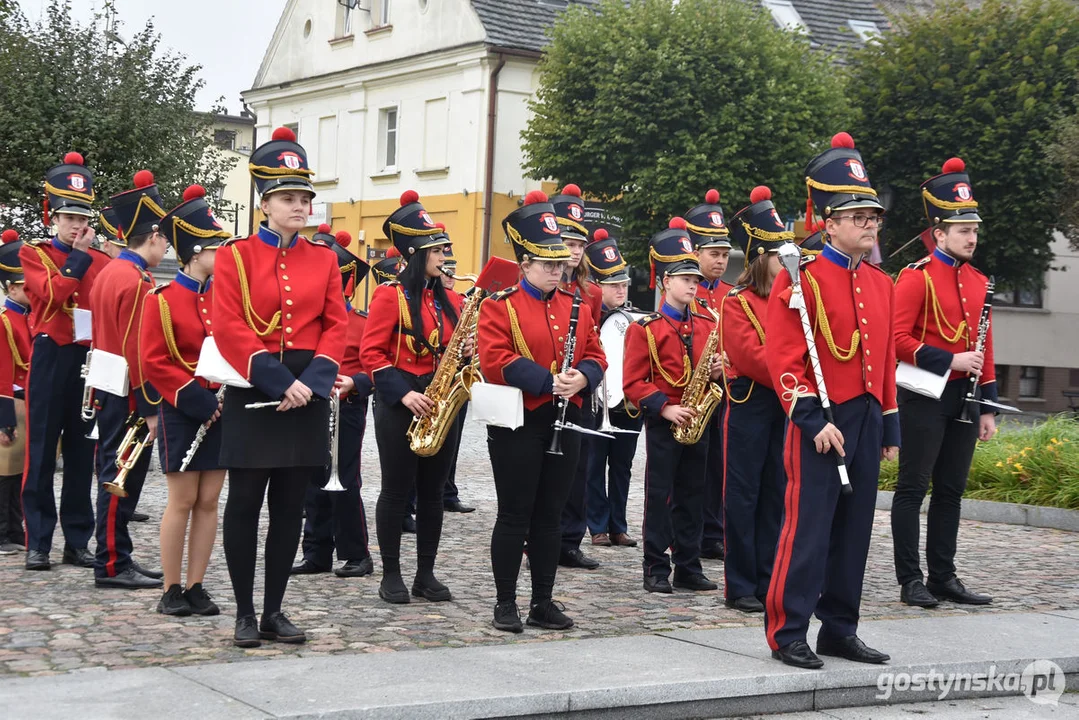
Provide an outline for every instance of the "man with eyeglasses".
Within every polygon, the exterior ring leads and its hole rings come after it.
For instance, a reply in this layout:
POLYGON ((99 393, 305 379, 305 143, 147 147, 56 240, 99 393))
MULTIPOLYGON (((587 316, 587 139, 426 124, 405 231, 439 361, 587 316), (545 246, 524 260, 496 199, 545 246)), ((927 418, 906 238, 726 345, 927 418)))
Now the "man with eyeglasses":
POLYGON ((961 502, 977 441, 991 440, 996 430, 993 410, 985 405, 971 412, 969 421, 962 412, 972 375, 977 377, 984 399, 997 400, 991 327, 987 335, 984 351, 975 350, 980 315, 987 293, 988 279, 969 264, 978 243, 979 215, 963 160, 954 157, 943 164, 942 173, 922 183, 923 205, 937 246, 929 256, 905 268, 897 278, 895 340, 898 359, 939 375, 948 374, 948 381, 939 400, 901 388, 898 396, 904 449, 899 458, 899 473, 891 517, 896 572, 902 602, 912 606, 933 607, 943 600, 976 605, 990 604, 991 597, 970 592, 956 576, 955 558, 961 502), (926 554, 928 581, 925 585, 919 559, 919 511, 931 480, 933 487, 927 518, 926 554))
POLYGON ((883 211, 852 138, 845 131, 832 138, 832 147, 809 162, 806 180, 812 204, 824 218, 824 244, 820 254, 803 257, 799 278, 834 417, 826 418, 808 355, 806 337, 797 307, 791 308, 792 278, 782 272, 774 282, 768 305, 765 350, 769 372, 788 418, 784 457, 788 477, 783 521, 766 602, 766 635, 774 658, 794 667, 819 668, 824 664, 806 642, 810 616, 815 614, 822 623, 816 646, 817 653, 865 663, 884 663, 890 656, 866 646, 857 635, 860 601, 874 515, 880 460, 897 456, 900 435, 896 402, 893 321, 893 287, 890 276, 864 261, 875 245, 883 211), (853 492, 842 496, 836 456, 844 458, 853 492))

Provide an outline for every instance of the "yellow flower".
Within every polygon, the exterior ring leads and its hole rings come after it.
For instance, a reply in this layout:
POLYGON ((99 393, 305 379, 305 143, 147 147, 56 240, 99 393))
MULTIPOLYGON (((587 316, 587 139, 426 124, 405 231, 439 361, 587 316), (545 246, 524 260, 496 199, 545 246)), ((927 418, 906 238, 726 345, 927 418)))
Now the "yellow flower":
POLYGON ((996 467, 1001 468, 1005 467, 1004 466, 1003 462, 998 461, 996 464, 996 467))
POLYGON ((1049 441, 1053 444, 1059 444, 1059 440, 1055 437, 1054 437, 1049 441))
POLYGON ((1021 472, 1024 470, 1023 465, 1019 463, 1015 463, 1014 465, 1015 469, 1021 472))
POLYGON ((1023 451, 1024 453, 1028 451, 1033 451, 1033 448, 1031 447, 1025 447, 1023 451))

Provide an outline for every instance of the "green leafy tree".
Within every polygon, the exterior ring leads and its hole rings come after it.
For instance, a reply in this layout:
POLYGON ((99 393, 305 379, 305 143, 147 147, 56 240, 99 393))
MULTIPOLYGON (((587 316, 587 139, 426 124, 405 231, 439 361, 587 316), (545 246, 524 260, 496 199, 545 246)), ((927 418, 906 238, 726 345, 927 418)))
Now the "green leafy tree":
MULTIPOLYGON (((1079 7, 1068 0, 988 0, 975 9, 957 1, 943 4, 927 15, 909 15, 893 19, 894 30, 853 55, 848 95, 859 112, 855 133, 875 185, 891 184, 896 199, 889 213, 886 257, 926 227, 919 184, 939 171, 945 159, 957 155, 965 160, 984 225, 975 265, 1007 287, 1040 285, 1053 257, 1050 246, 1053 230, 1063 228, 1060 201, 1063 178, 1060 168, 1045 157, 1060 116, 1074 111, 1079 63, 1079 7)), ((919 241, 892 259, 893 269, 924 252, 919 241)))
POLYGON ((1048 158, 1060 169, 1064 177, 1061 195, 1061 211, 1062 219, 1073 249, 1079 249, 1079 111, 1073 114, 1065 117, 1058 123, 1056 140, 1049 149, 1048 158))
POLYGON ((669 218, 701 202, 708 187, 719 189, 729 214, 747 204, 751 187, 767 183, 782 214, 794 215, 805 203, 804 167, 817 148, 826 147, 831 135, 844 127, 846 109, 841 84, 826 55, 811 50, 806 37, 778 29, 768 12, 742 0, 601 0, 596 7, 570 6, 551 31, 531 120, 522 137, 526 172, 535 179, 554 178, 579 184, 588 194, 602 198, 623 221, 624 248, 634 261, 642 260, 648 237, 666 225, 669 218))
MULTIPOLYGON (((79 151, 95 175, 96 205, 102 208, 110 195, 131 188, 133 174, 142 167, 153 171, 167 210, 181 201, 184 187, 198 181, 212 191, 220 186, 234 159, 227 158, 214 147, 209 115, 195 112, 194 98, 202 83, 199 66, 187 64, 183 56, 162 51, 152 22, 124 43, 116 39, 117 22, 107 25, 103 14, 84 26, 74 21, 68 1, 52 0, 42 22, 31 24, 17 8, 0 16, 0 168, 0 224, 16 228, 31 238, 42 233, 41 211, 44 171, 60 162, 67 151, 79 151)), ((109 2, 104 10, 115 18, 115 10, 109 2)))

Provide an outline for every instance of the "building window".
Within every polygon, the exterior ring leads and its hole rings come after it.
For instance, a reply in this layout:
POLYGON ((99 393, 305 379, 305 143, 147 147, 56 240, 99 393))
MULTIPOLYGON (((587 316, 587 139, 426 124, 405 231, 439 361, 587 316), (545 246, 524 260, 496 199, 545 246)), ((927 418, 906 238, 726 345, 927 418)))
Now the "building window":
POLYGON ((875 38, 881 35, 879 28, 875 22, 858 20, 848 20, 848 24, 852 31, 856 33, 862 42, 866 43, 875 38))
POLYGON ((335 29, 334 38, 341 38, 348 37, 353 35, 353 28, 352 26, 355 14, 355 9, 338 3, 337 8, 337 13, 335 23, 335 29))
POLYGON ((1020 370, 1019 389, 1018 394, 1020 398, 1042 398, 1043 367, 1021 366, 1020 370))
POLYGON ((372 21, 373 27, 380 27, 390 25, 390 0, 372 0, 373 4, 372 13, 372 21))
POLYGON ((236 131, 224 129, 216 129, 214 132, 214 142, 220 149, 227 150, 236 150, 236 131))
POLYGON ((993 302, 994 306, 1032 308, 1043 308, 1043 295, 1041 287, 1028 287, 1016 289, 998 289, 994 295, 993 302))
POLYGON ((808 29, 793 4, 788 0, 762 0, 762 5, 770 11, 775 21, 780 28, 792 31, 801 31, 806 32, 808 29))
POLYGON ((1069 387, 1075 388, 1079 388, 1079 369, 1069 369, 1069 387))
POLYGON ((999 396, 1003 398, 1009 397, 1010 387, 1009 389, 1010 366, 1004 365, 995 365, 995 374, 997 387, 999 396))
POLYGON ((391 170, 397 168, 398 112, 398 107, 391 107, 380 110, 379 119, 379 133, 378 154, 380 171, 391 170))

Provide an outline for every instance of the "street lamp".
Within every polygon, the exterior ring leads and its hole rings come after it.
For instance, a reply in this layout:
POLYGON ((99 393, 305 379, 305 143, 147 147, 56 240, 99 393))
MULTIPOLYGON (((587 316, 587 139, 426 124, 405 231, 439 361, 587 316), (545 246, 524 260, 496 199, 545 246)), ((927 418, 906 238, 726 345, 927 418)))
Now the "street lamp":
POLYGON ((214 206, 219 214, 227 218, 231 218, 234 223, 234 228, 233 237, 239 236, 239 212, 245 208, 241 203, 228 200, 223 197, 224 185, 219 185, 213 192, 214 201, 214 206))

